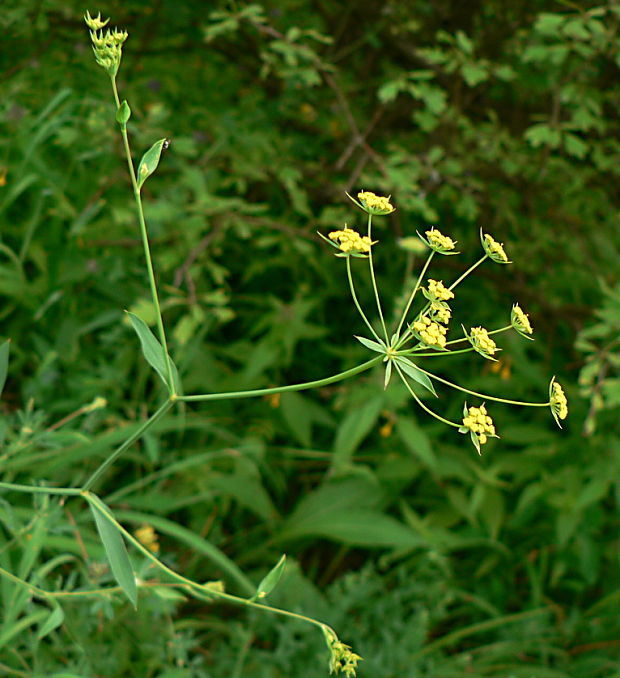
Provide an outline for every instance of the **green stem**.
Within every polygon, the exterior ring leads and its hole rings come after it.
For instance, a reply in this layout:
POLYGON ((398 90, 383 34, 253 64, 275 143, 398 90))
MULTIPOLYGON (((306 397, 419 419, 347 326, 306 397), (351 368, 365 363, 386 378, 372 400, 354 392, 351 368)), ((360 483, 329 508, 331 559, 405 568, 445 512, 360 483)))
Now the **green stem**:
POLYGON ((97 468, 82 487, 82 491, 88 491, 99 478, 115 460, 129 448, 138 438, 170 409, 174 403, 174 399, 167 399, 152 416, 148 419, 121 445, 97 468))
POLYGON ((417 369, 424 373, 429 377, 446 385, 450 386, 455 389, 484 399, 511 405, 516 405, 534 407, 546 407, 550 405, 550 402, 540 403, 532 403, 521 401, 510 400, 487 395, 467 389, 427 371, 416 365, 417 369))
MULTIPOLYGON (((171 366, 159 300, 150 250, 143 208, 132 159, 127 132, 125 124, 121 124, 120 128, 135 200, 137 207, 138 216, 143 247, 147 268, 152 299, 156 312, 156 318, 160 342, 162 346, 164 361, 166 365, 169 395, 173 395, 175 392, 171 366)), ((117 111, 120 105, 115 76, 111 80, 117 111)))
POLYGON ((454 282, 453 281, 452 285, 447 289, 452 290, 466 277, 485 260, 489 256, 486 254, 468 269, 454 282))
MULTIPOLYGON (((403 373, 398 365, 398 363, 394 362, 394 366, 395 366, 402 380, 409 392, 419 405, 429 414, 443 423, 456 428, 460 428, 460 424, 456 424, 442 417, 433 411, 425 405, 415 393, 407 381, 403 373)), ((420 368, 416 364, 416 367, 420 368)))
MULTIPOLYGON (((385 338, 386 345, 389 345, 390 341, 382 310, 381 304, 378 292, 374 270, 372 250, 372 246, 371 245, 368 258, 369 262, 369 268, 374 294, 381 323, 385 338)), ((372 215, 368 213, 368 237, 372 242, 372 235, 371 231, 372 227, 372 215)))
POLYGON ((0 489, 19 492, 35 494, 60 495, 63 496, 80 495, 82 489, 78 488, 50 487, 24 485, 5 482, 0 482, 0 489))
POLYGON ((184 585, 193 592, 201 594, 211 600, 215 598, 228 601, 235 604, 250 607, 293 618, 315 625, 323 630, 325 624, 311 618, 292 612, 228 594, 198 583, 179 574, 164 564, 136 538, 119 523, 97 496, 90 492, 83 492, 82 496, 88 503, 96 507, 99 512, 104 514, 109 521, 114 524, 124 537, 159 569, 167 574, 174 580, 184 585))
POLYGON ((408 313, 415 296, 420 286, 420 284, 425 274, 427 269, 431 262, 436 251, 432 250, 424 266, 419 275, 414 288, 411 294, 404 310, 396 331, 396 335, 398 336, 408 313))
POLYGON ((187 396, 178 396, 177 400, 187 402, 199 402, 241 398, 258 397, 272 394, 305 390, 325 386, 346 379, 369 369, 383 360, 384 356, 379 355, 362 364, 348 370, 324 379, 308 382, 279 387, 232 392, 193 395, 187 396))
POLYGON ((354 303, 359 313, 367 326, 373 335, 379 343, 383 343, 378 335, 367 318, 360 305, 358 301, 353 282, 350 262, 352 257, 348 256, 346 259, 347 274, 351 293, 354 303))

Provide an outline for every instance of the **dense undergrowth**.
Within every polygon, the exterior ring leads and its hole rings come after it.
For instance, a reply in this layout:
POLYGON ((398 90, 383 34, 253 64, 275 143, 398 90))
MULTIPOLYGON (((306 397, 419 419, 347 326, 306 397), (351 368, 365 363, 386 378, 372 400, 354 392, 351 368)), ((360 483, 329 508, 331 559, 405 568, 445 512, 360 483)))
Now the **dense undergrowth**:
MULTIPOLYGON (((324 619, 363 657, 360 677, 620 677, 619 566, 620 435, 617 428, 620 309, 617 181, 620 165, 618 126, 619 10, 617 4, 377 2, 363 13, 336 3, 294 1, 243 5, 162 2, 106 2, 95 8, 131 32, 119 78, 133 109, 128 127, 135 149, 146 149, 160 136, 173 141, 144 195, 164 313, 185 392, 260 388, 321 378, 366 359, 367 350, 353 339, 363 328, 350 301, 343 269, 316 235, 356 218, 344 193, 366 188, 391 195, 398 210, 382 221, 375 263, 385 298, 402 304, 422 254, 408 238, 434 224, 458 240, 461 252, 476 248, 481 225, 505 242, 515 266, 482 269, 461 288, 454 307, 477 324, 504 324, 516 299, 529 311, 538 341, 507 338, 499 363, 450 357, 449 373, 474 388, 518 399, 544 400, 548 374, 557 374, 571 398, 571 416, 559 433, 548 412, 498 407, 493 413, 502 440, 489 442, 480 458, 464 438, 429 419, 396 383, 384 392, 380 370, 314 392, 187 407, 170 413, 116 463, 97 490, 128 530, 153 526, 163 561, 199 581, 223 579, 228 590, 245 596, 285 551, 290 563, 270 602, 324 619)), ((95 71, 79 3, 50 0, 4 8, 0 20, 5 36, 0 151, 0 339, 12 338, 10 369, 0 408, 0 467, 3 482, 79 486, 156 405, 164 390, 144 360, 123 309, 155 323, 133 207, 106 82, 95 71)), ((58 609, 5 578, 0 580, 0 673, 18 676, 265 677, 326 675, 327 657, 321 636, 295 622, 189 599, 156 581, 146 559, 131 553, 144 586, 137 613, 118 593, 92 600, 63 598, 58 609)), ((91 516, 80 502, 2 492, 0 496, 0 567, 48 591, 114 586, 91 516)), ((444 391, 439 402, 445 416, 458 420, 463 401, 444 391)), ((461 265, 445 256, 436 277, 456 278, 461 265)))

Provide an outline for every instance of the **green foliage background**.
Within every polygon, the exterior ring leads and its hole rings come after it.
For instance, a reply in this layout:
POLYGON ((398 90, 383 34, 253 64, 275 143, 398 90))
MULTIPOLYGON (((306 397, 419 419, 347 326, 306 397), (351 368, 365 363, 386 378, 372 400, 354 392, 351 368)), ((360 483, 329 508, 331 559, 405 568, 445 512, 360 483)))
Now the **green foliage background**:
MULTIPOLYGON (((255 388, 317 379, 364 361, 368 352, 351 338, 362 326, 349 300, 343 268, 315 235, 359 218, 343 193, 365 189, 391 195, 398 211, 381 221, 376 261, 382 296, 400 303, 420 259, 397 242, 433 224, 460 242, 461 257, 443 257, 435 277, 450 280, 478 255, 480 226, 505 243, 513 267, 485 266, 458 291, 456 318, 472 325, 504 325, 514 300, 528 310, 537 342, 506 339, 499 373, 480 360, 450 358, 448 375, 472 388, 512 398, 544 400, 551 374, 566 386, 571 408, 565 431, 556 431, 548 411, 493 408, 501 440, 488 444, 481 459, 462 437, 428 419, 396 384, 384 393, 379 372, 314 392, 188 408, 168 416, 115 466, 98 491, 131 530, 147 522, 159 532, 163 560, 200 581, 223 578, 232 592, 259 581, 284 551, 292 562, 272 601, 322 618, 365 658, 359 676, 620 677, 619 566, 620 437, 618 230, 620 7, 617 2, 383 2, 364 5, 298 0, 252 4, 128 0, 92 7, 129 32, 118 82, 133 111, 129 129, 138 156, 160 137, 173 139, 157 172, 145 187, 145 200, 165 317, 186 393, 255 388), (244 570, 235 578, 208 559, 213 544, 244 570)), ((154 321, 134 211, 107 78, 93 60, 81 15, 86 8, 72 0, 27 1, 4 6, 0 158, 0 311, 2 338, 12 338, 10 371, 1 406, 0 467, 4 481, 78 486, 161 400, 161 386, 141 357, 123 308, 154 321), (99 395, 108 406, 60 423, 99 395)), ((201 677, 321 676, 327 672, 324 646, 313 630, 282 620, 178 598, 161 586, 142 594, 138 613, 121 599, 63 602, 64 620, 54 628, 53 609, 4 580, 0 581, 0 671, 9 675, 201 677)), ((6 493, 0 496, 0 566, 46 589, 87 588, 112 583, 89 511, 78 501, 41 501, 6 493)), ((444 415, 458 420, 463 399, 443 390, 440 403, 444 415)), ((136 555, 134 565, 148 581, 150 569, 136 555)))

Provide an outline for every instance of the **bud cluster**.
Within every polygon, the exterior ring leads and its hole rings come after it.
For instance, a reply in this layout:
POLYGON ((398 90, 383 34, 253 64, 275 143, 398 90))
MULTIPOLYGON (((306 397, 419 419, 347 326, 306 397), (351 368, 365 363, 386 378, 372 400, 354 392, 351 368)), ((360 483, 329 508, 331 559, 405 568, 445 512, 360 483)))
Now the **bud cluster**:
POLYGON ((389 197, 378 196, 372 192, 366 191, 362 191, 357 194, 357 197, 361 204, 360 206, 368 213, 372 215, 387 215, 394 211, 395 209, 390 202, 389 197))
POLYGON ((101 29, 108 23, 109 19, 102 21, 99 13, 94 19, 88 12, 84 18, 86 23, 91 30, 90 35, 96 62, 107 71, 111 77, 115 77, 119 69, 122 56, 122 46, 128 36, 127 31, 119 31, 116 27, 112 32, 109 28, 105 32, 101 29))
POLYGON ((511 313, 511 325, 519 334, 526 335, 533 334, 533 330, 527 314, 520 308, 518 304, 514 304, 511 313))
POLYGON ((484 250, 491 260, 497 263, 504 264, 510 263, 502 244, 494 240, 492 236, 488 234, 484 234, 481 240, 484 250))
POLYGON ((463 433, 469 431, 480 454, 480 446, 487 442, 488 437, 497 437, 492 419, 488 414, 484 405, 477 407, 468 407, 465 405, 464 410, 463 425, 458 430, 463 433))
POLYGON ((564 420, 568 414, 568 402, 562 387, 559 383, 552 379, 550 386, 550 405, 552 413, 559 426, 559 419, 564 420))
POLYGON ((443 285, 443 282, 430 279, 428 281, 428 289, 424 291, 426 298, 432 301, 445 301, 454 298, 454 293, 443 285))
POLYGON ((475 350, 486 358, 491 358, 498 349, 496 344, 490 337, 487 330, 482 327, 473 327, 469 335, 466 335, 472 346, 475 350))
POLYGON ((433 227, 430 230, 425 232, 426 238, 425 240, 423 239, 429 247, 439 253, 444 254, 449 252, 455 248, 456 242, 449 237, 444 235, 433 227))

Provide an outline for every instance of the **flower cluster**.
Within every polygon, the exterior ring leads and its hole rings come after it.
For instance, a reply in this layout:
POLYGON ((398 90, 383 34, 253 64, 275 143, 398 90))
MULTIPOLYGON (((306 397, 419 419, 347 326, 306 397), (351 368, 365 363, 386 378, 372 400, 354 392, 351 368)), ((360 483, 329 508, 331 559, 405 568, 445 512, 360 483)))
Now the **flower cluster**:
POLYGON ((88 12, 84 18, 86 23, 91 30, 90 35, 95 56, 96 62, 106 70, 111 77, 115 77, 118 71, 120 65, 122 54, 122 46, 128 36, 127 31, 120 31, 116 28, 111 32, 108 28, 104 33, 101 29, 106 25, 109 20, 102 21, 99 13, 96 18, 92 18, 88 12))
POLYGON ((480 446, 487 442, 488 437, 498 437, 495 431, 495 427, 483 403, 480 407, 470 407, 464 406, 463 417, 463 424, 459 429, 460 432, 465 433, 469 431, 475 446, 480 454, 480 446))
POLYGON ((157 535, 154 529, 151 525, 146 524, 135 530, 135 536, 141 544, 153 553, 157 554, 159 552, 160 548, 157 535))
POLYGON ((427 345, 433 347, 444 348, 446 344, 446 338, 447 328, 432 321, 429 317, 425 316, 411 324, 415 334, 427 345))
POLYGON ((568 402, 562 387, 560 384, 553 379, 550 385, 550 391, 549 393, 551 410, 556 422, 560 426, 558 419, 564 420, 568 414, 568 402))
POLYGON ((356 675, 357 664, 363 658, 353 652, 349 646, 336 639, 329 644, 330 654, 330 673, 337 673, 341 672, 349 678, 356 675))
POLYGON ((440 231, 433 228, 432 226, 431 230, 425 232, 426 238, 425 242, 427 243, 429 247, 439 253, 446 253, 454 249, 456 244, 450 237, 443 235, 440 231))
POLYGON ((368 213, 372 215, 387 215, 394 211, 395 209, 390 202, 389 197, 378 196, 372 192, 366 191, 362 191, 357 194, 357 197, 361 204, 360 206, 368 213))
POLYGON ((466 335, 472 346, 475 350, 486 358, 492 359, 491 356, 493 356, 498 349, 495 342, 490 337, 487 330, 482 327, 473 327, 469 335, 466 335))
POLYGON ((439 301, 432 301, 431 304, 429 314, 432 319, 439 322, 446 324, 448 323, 451 317, 452 313, 449 305, 443 302, 439 301))
POLYGON ((485 233, 481 239, 484 250, 489 257, 490 258, 497 263, 506 264, 510 263, 502 244, 494 240, 492 236, 485 233))
POLYGON ((518 304, 514 304, 511 313, 511 325, 517 332, 523 335, 529 335, 533 334, 533 330, 527 314, 520 308, 518 304))
POLYGON ((432 301, 445 301, 454 298, 454 293, 443 285, 443 282, 430 279, 428 281, 428 289, 424 291, 426 298, 432 301))
POLYGON ((344 230, 340 230, 329 233, 329 239, 337 243, 338 248, 346 253, 369 253, 373 243, 368 236, 360 236, 358 232, 345 226, 344 230))

